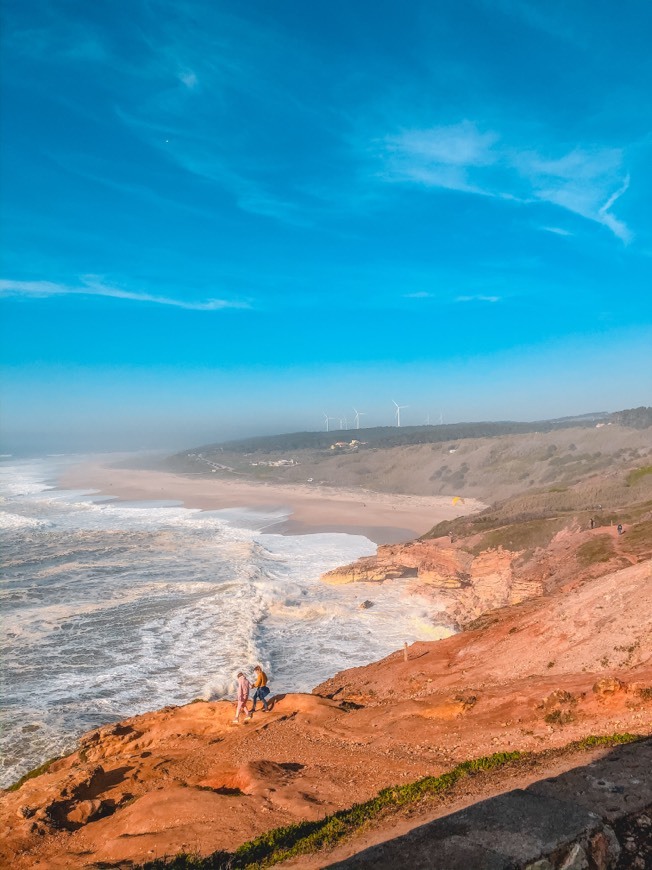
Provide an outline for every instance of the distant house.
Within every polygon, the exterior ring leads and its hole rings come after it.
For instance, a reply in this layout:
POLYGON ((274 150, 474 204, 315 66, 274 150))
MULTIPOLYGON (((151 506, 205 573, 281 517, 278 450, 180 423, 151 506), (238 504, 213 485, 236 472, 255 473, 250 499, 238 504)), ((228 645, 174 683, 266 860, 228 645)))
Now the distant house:
POLYGON ((294 459, 282 459, 278 460, 271 460, 256 462, 251 462, 250 465, 253 466, 280 467, 294 466, 300 464, 294 459))
POLYGON ((331 450, 355 451, 362 445, 366 444, 366 442, 362 442, 356 439, 354 439, 349 442, 340 441, 330 445, 331 450))

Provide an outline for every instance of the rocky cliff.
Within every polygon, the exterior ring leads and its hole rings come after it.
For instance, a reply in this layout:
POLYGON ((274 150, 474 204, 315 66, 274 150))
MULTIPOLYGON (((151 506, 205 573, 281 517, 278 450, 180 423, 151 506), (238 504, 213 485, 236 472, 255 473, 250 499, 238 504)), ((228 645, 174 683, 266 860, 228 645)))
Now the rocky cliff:
MULTIPOLYGON (((377 554, 325 573, 321 579, 331 584, 403 582, 410 591, 426 595, 439 605, 441 622, 459 630, 488 612, 548 593, 570 581, 597 577, 606 572, 649 559, 652 555, 652 505, 643 505, 623 527, 622 536, 613 520, 590 523, 589 517, 566 516, 530 519, 499 525, 488 532, 477 531, 483 524, 483 514, 459 522, 461 534, 452 533, 402 544, 379 546, 377 554)), ((454 527, 450 522, 442 525, 454 527)))
MULTIPOLYGON (((447 772, 462 761, 500 751, 550 749, 590 734, 622 732, 649 734, 652 717, 652 562, 645 561, 597 578, 570 581, 562 587, 484 616, 482 625, 437 642, 419 643, 372 665, 342 672, 315 689, 314 694, 277 696, 270 714, 257 713, 247 726, 232 726, 233 705, 225 701, 198 702, 136 717, 86 734, 75 753, 54 763, 0 798, 0 821, 6 833, 0 848, 0 864, 21 870, 41 866, 57 870, 101 866, 123 867, 184 851, 207 855, 219 850, 231 851, 262 832, 303 820, 315 820, 343 807, 372 798, 381 788, 447 772)), ((469 802, 468 791, 457 798, 469 802)))
POLYGON ((489 610, 515 603, 544 592, 544 584, 535 571, 526 576, 514 566, 519 555, 500 548, 486 551, 475 556, 463 548, 450 545, 447 540, 417 541, 408 544, 378 547, 377 555, 360 559, 356 562, 329 572, 321 578, 326 582, 336 584, 353 582, 380 583, 396 580, 407 581, 412 590, 433 597, 441 607, 441 620, 452 627, 459 628, 489 610))

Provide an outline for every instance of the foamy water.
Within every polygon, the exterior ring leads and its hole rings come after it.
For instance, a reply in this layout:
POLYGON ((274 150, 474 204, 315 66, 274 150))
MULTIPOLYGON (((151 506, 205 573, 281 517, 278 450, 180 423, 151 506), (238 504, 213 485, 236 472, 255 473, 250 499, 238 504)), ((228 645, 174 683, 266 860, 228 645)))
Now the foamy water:
POLYGON ((401 584, 329 586, 319 580, 321 573, 376 550, 365 537, 336 534, 320 534, 290 537, 263 532, 283 514, 243 510, 204 512, 162 502, 117 502, 88 492, 54 490, 46 482, 55 478, 64 459, 0 463, 0 531, 4 577, 0 597, 3 617, 0 785, 5 786, 51 756, 71 750, 80 734, 96 726, 169 704, 182 704, 196 697, 223 698, 233 691, 235 673, 261 662, 269 674, 272 692, 306 691, 338 670, 370 662, 408 642, 445 635, 437 626, 435 605, 423 598, 405 595, 401 584), (369 610, 358 607, 365 599, 375 602, 369 610))

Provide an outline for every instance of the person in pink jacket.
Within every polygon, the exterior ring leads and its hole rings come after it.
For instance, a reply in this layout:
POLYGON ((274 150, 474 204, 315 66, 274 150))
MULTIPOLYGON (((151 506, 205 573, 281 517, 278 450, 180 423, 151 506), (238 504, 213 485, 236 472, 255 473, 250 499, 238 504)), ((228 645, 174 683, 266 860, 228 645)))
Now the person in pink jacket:
POLYGON ((239 718, 241 711, 245 711, 245 720, 251 719, 251 715, 247 712, 247 703, 249 698, 250 686, 250 682, 244 673, 240 672, 237 675, 238 684, 237 687, 237 705, 236 714, 234 720, 234 724, 239 724, 239 718))

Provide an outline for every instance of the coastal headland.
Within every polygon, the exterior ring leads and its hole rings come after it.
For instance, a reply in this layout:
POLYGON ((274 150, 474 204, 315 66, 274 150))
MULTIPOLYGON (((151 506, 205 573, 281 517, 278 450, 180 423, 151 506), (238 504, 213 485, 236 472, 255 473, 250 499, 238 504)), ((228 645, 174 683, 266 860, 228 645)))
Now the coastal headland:
POLYGON ((487 797, 551 777, 607 754, 612 735, 649 735, 652 722, 652 594, 650 586, 652 564, 649 560, 489 614, 485 624, 438 642, 417 643, 372 665, 341 672, 306 695, 288 694, 274 697, 270 714, 258 711, 247 725, 232 725, 233 704, 201 701, 127 719, 86 734, 73 754, 51 763, 1 797, 0 821, 8 833, 0 850, 0 860, 13 868, 131 867, 184 852, 205 856, 221 851, 227 855, 266 831, 318 820, 355 804, 368 801, 388 786, 405 787, 405 806, 381 814, 374 823, 328 840, 328 849, 311 856, 309 848, 293 866, 317 868, 487 797), (409 800, 410 785, 426 776, 443 778, 431 797, 409 800), (487 771, 473 776, 445 777, 473 758, 489 758, 487 771), (605 735, 604 741, 585 740, 590 735, 605 735))
MULTIPOLYGON (((651 736, 652 724, 652 470, 649 447, 638 443, 597 470, 595 462, 580 460, 565 484, 519 491, 486 508, 466 497, 463 506, 441 496, 439 516, 434 499, 382 493, 376 500, 360 490, 284 486, 144 470, 85 465, 70 469, 60 486, 88 489, 123 499, 178 499, 191 508, 244 507, 285 510, 303 529, 353 531, 363 503, 374 517, 367 529, 407 529, 420 540, 385 541, 377 534, 378 553, 324 576, 324 582, 362 583, 370 598, 381 595, 386 584, 400 583, 439 602, 443 618, 459 632, 442 640, 415 643, 367 666, 341 671, 314 688, 312 694, 278 694, 268 714, 258 711, 246 725, 234 725, 232 702, 201 700, 129 718, 82 735, 76 752, 44 765, 0 796, 0 821, 8 833, 0 850, 0 861, 19 870, 40 866, 61 870, 72 868, 163 866, 163 859, 185 854, 174 866, 221 866, 256 867, 270 862, 304 869, 325 867, 475 803, 601 761, 608 766, 612 746, 651 736)), ((643 782, 649 773, 644 766, 631 775, 643 782)), ((626 442, 627 432, 617 431, 616 444, 626 442)))

